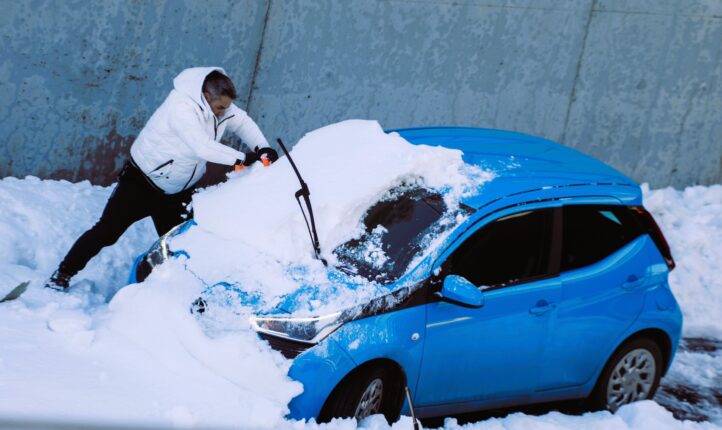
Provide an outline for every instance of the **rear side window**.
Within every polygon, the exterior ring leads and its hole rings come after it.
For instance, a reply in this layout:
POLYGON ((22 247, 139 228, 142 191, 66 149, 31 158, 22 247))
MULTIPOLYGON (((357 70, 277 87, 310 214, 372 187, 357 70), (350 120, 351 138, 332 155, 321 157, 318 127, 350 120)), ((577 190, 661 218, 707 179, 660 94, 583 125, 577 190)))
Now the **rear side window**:
POLYGON ((449 262, 449 273, 462 276, 477 286, 499 287, 533 280, 550 275, 550 255, 553 209, 528 211, 503 217, 489 224, 467 239, 454 253, 449 262))
POLYGON ((563 211, 563 230, 561 267, 562 271, 572 270, 593 264, 610 255, 624 246, 640 235, 640 228, 627 207, 619 206, 580 205, 576 206, 564 206, 563 211))

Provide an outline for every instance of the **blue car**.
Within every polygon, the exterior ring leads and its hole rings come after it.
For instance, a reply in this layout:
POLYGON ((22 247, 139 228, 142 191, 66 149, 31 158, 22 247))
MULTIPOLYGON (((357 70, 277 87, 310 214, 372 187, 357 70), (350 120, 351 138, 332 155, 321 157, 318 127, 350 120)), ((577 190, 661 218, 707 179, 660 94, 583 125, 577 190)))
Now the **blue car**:
MULTIPOLYGON (((587 399, 590 408, 613 410, 633 401, 652 398, 674 357, 681 336, 682 316, 667 279, 675 264, 668 245, 652 216, 642 205, 642 191, 636 183, 605 164, 558 143, 518 133, 487 129, 442 127, 395 130, 410 143, 461 149, 464 161, 502 172, 493 180, 484 184, 478 194, 449 209, 440 194, 419 187, 394 189, 367 211, 364 220, 366 234, 333 250, 340 264, 328 270, 341 283, 345 273, 387 286, 388 293, 353 308, 311 318, 293 318, 294 296, 272 312, 252 317, 252 327, 275 349, 294 360, 288 375, 303 384, 304 392, 290 402, 290 418, 327 421, 334 417, 363 417, 381 413, 392 423, 399 415, 413 412, 420 418, 459 414, 479 410, 569 399, 587 399), (382 264, 370 264, 360 251, 372 242, 382 247, 388 257, 382 264), (444 221, 461 214, 465 219, 460 225, 444 221), (437 237, 444 232, 442 242, 428 242, 428 236, 437 237), (380 225, 386 233, 380 238, 374 236, 380 225)), ((171 254, 162 238, 150 251, 137 259, 129 280, 137 282, 171 254)), ((170 232, 180 235, 192 222, 170 232)))

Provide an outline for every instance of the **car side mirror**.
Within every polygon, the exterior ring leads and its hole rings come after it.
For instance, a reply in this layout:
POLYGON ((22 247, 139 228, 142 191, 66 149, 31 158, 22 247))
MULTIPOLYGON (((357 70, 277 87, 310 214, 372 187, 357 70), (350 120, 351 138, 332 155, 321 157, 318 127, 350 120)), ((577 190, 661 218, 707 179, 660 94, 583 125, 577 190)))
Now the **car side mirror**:
POLYGON ((444 301, 465 307, 476 308, 481 308, 484 304, 484 294, 473 284, 462 276, 454 275, 447 275, 444 280, 441 292, 436 294, 444 301))

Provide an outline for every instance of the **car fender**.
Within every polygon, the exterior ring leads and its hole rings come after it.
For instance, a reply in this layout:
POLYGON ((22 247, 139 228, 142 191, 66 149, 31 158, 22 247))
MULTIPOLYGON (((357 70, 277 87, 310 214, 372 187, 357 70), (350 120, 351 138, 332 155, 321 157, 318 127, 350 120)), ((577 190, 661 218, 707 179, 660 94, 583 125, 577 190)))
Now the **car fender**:
MULTIPOLYGON (((426 309, 425 305, 418 305, 352 321, 345 324, 320 344, 296 358, 289 375, 307 386, 307 381, 314 386, 292 401, 290 405, 291 411, 290 416, 294 418, 308 418, 317 416, 326 400, 336 386, 348 375, 359 367, 374 360, 388 360, 398 365, 411 392, 415 392, 424 344, 426 309)), ((404 413, 409 409, 405 401, 400 412, 404 413)))
POLYGON ((316 418, 319 414, 328 396, 340 381, 357 366, 344 349, 333 338, 328 338, 295 358, 288 373, 289 377, 303 384, 303 393, 293 398, 289 404, 288 418, 300 420, 316 418))
MULTIPOLYGON (((308 419, 317 417, 331 392, 344 378, 360 366, 373 360, 384 359, 396 363, 404 374, 409 389, 414 392, 418 378, 419 366, 423 350, 426 310, 424 304, 351 321, 345 324, 320 343, 296 357, 289 371, 289 377, 304 384, 304 392, 292 400, 289 405, 289 418, 298 419, 308 419)), ((403 406, 402 413, 406 411, 407 405, 403 406)))
POLYGON ((663 332, 669 342, 670 347, 669 358, 662 373, 663 376, 671 365, 679 343, 681 339, 682 323, 682 314, 678 304, 672 295, 672 305, 660 310, 668 304, 660 305, 658 297, 667 295, 664 290, 669 291, 669 286, 665 284, 659 284, 646 291, 645 302, 642 310, 636 319, 627 329, 620 339, 608 352, 594 373, 592 378, 583 385, 582 391, 584 396, 588 396, 594 388, 601 373, 611 357, 618 348, 630 339, 642 332, 649 330, 655 330, 663 332))

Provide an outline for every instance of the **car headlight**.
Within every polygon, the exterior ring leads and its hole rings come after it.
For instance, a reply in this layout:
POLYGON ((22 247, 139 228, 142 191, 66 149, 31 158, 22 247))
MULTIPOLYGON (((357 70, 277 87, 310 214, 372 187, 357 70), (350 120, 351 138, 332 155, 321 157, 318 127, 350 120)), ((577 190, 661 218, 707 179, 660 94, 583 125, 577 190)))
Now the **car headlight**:
POLYGON ((286 338, 300 342, 311 344, 316 344, 332 333, 345 322, 342 316, 342 311, 329 315, 317 317, 307 317, 261 316, 251 316, 250 320, 252 327, 255 331, 273 336, 286 338))

